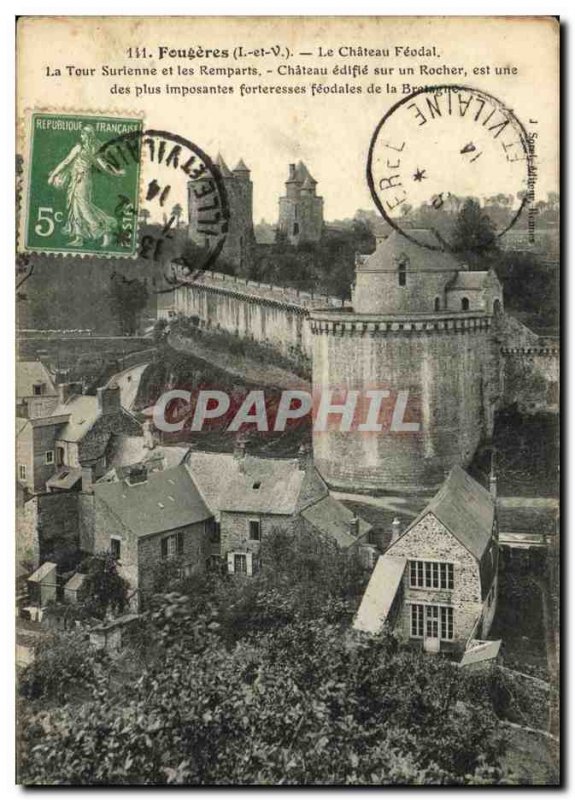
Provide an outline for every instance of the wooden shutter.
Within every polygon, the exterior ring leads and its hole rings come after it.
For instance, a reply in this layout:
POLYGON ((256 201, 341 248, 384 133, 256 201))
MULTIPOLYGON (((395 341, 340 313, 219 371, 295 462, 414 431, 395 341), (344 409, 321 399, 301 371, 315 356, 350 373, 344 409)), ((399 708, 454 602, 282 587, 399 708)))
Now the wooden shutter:
POLYGON ((161 541, 161 557, 166 560, 168 553, 168 542, 167 538, 163 538, 161 541))
POLYGON ((249 553, 246 553, 246 574, 248 575, 252 575, 253 573, 253 555, 251 552, 247 552, 249 553))
POLYGON ((227 555, 227 559, 228 573, 233 574, 234 574, 235 571, 234 566, 234 553, 228 553, 227 555))

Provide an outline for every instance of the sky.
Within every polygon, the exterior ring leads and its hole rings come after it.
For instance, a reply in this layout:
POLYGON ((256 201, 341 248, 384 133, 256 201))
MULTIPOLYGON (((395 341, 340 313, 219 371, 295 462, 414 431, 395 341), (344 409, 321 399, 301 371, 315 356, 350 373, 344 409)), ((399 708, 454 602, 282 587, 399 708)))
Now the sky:
MULTIPOLYGON (((558 72, 557 29, 552 21, 515 20, 500 18, 281 18, 217 20, 210 18, 77 18, 37 18, 20 27, 18 101, 21 141, 23 148, 26 109, 55 108, 92 112, 100 110, 143 114, 147 127, 171 131, 193 141, 213 157, 220 151, 231 169, 241 157, 251 169, 254 188, 254 220, 277 221, 279 196, 283 193, 289 163, 303 159, 318 182, 317 192, 324 197, 326 221, 353 216, 357 209, 375 209, 366 180, 366 165, 370 141, 380 119, 399 98, 403 83, 463 82, 495 95, 514 112, 528 130, 535 133, 538 173, 536 196, 542 198, 558 187, 558 72), (216 76, 138 78, 101 77, 101 66, 142 66, 177 69, 219 64, 259 69, 260 77, 240 76, 228 79, 216 76), (233 51, 238 46, 250 51, 277 46, 292 53, 291 58, 252 57, 241 59, 159 58, 160 47, 188 50, 199 47, 233 51), (393 76, 279 77, 276 68, 285 64, 342 69, 354 64, 394 70, 393 76), (173 84, 233 84, 233 95, 191 95, 184 98, 162 92, 167 81, 173 84), (398 68, 412 66, 418 71, 420 63, 465 70, 460 79, 444 78, 398 77, 398 68), (241 84, 270 86, 307 85, 306 96, 282 94, 240 96, 241 84), (329 88, 335 83, 362 88, 361 94, 336 94, 328 92, 312 98, 308 90, 315 81, 329 88), (338 54, 339 47, 389 50, 389 57, 349 57, 338 54), (395 57, 394 48, 437 48, 432 60, 414 56, 395 57), (147 46, 150 56, 144 60, 126 58, 129 45, 147 46), (67 76, 65 66, 95 71, 94 76, 67 76), (494 76, 494 67, 516 69, 517 75, 494 76), (399 94, 386 94, 386 83, 391 82, 399 88, 399 94), (320 57, 318 48, 334 50, 334 57, 320 57), (130 93, 112 93, 113 85, 129 87, 130 93), (368 93, 369 84, 377 84, 382 93, 368 93), (52 74, 59 68, 62 76, 52 74)), ((507 191, 496 171, 492 176, 494 193, 507 191)), ((445 166, 447 180, 451 166, 445 166)))

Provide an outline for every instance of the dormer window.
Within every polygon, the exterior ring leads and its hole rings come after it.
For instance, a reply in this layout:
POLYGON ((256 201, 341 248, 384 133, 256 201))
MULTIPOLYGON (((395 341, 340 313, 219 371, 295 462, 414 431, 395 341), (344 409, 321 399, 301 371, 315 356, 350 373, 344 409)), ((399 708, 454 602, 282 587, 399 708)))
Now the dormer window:
POLYGON ((44 391, 44 383, 35 383, 37 384, 33 384, 33 395, 35 396, 39 396, 43 395, 44 391))

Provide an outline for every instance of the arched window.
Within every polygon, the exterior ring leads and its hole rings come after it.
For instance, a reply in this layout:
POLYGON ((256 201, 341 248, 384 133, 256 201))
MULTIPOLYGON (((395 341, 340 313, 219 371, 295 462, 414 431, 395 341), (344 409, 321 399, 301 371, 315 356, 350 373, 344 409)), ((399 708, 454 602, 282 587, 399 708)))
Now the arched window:
POLYGON ((463 297, 461 301, 461 305, 462 311, 468 311, 469 309, 469 300, 467 297, 463 297))
POLYGON ((501 302, 499 299, 495 299, 494 303, 493 304, 493 313, 496 317, 497 316, 501 314, 501 302))
POLYGON ((440 311, 440 298, 438 297, 436 297, 434 301, 434 311, 436 312, 440 311))
POLYGON ((398 262, 398 285, 402 287, 406 286, 406 274, 408 262, 408 258, 404 255, 399 257, 398 262))

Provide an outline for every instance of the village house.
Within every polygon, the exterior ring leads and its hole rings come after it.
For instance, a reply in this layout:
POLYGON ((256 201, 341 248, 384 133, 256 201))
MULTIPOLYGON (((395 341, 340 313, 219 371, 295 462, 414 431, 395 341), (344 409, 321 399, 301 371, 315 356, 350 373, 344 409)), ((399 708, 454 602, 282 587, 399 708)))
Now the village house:
POLYGON ((493 495, 474 480, 457 465, 451 471, 438 493, 401 535, 396 529, 388 550, 378 559, 354 622, 356 630, 375 633, 387 625, 404 639, 420 643, 429 651, 464 649, 469 640, 480 641, 488 635, 496 609, 498 558, 498 532, 495 499, 493 495))
MULTIPOLYGON (((272 459, 249 456, 240 441, 234 453, 210 453, 182 447, 162 447, 147 438, 145 447, 133 437, 124 437, 123 453, 141 454, 142 459, 128 466, 114 467, 94 487, 95 512, 94 535, 90 550, 94 552, 110 551, 118 560, 122 573, 133 588, 145 592, 152 588, 154 574, 161 565, 169 560, 184 575, 203 570, 224 568, 231 574, 252 575, 257 569, 260 544, 272 531, 294 532, 305 530, 341 549, 355 548, 373 550, 368 543, 371 527, 334 499, 306 454, 294 459, 272 459)), ((151 433, 146 425, 145 437, 151 433)))
POLYGON ((141 427, 137 420, 120 405, 120 387, 100 387, 96 396, 81 394, 80 384, 66 383, 58 385, 56 395, 33 397, 19 408, 26 415, 17 417, 17 480, 30 494, 77 489, 90 490, 93 482, 103 475, 110 463, 109 447, 113 446, 113 438, 119 434, 141 434, 141 427))
POLYGON ((145 592, 153 590, 155 574, 162 563, 172 560, 178 565, 182 575, 189 575, 195 570, 203 571, 211 553, 210 538, 213 522, 213 515, 195 485, 187 466, 183 464, 165 469, 149 469, 145 462, 131 467, 118 479, 100 482, 94 486, 95 514, 93 549, 95 553, 109 551, 116 558, 122 575, 129 582, 131 589, 145 592))

